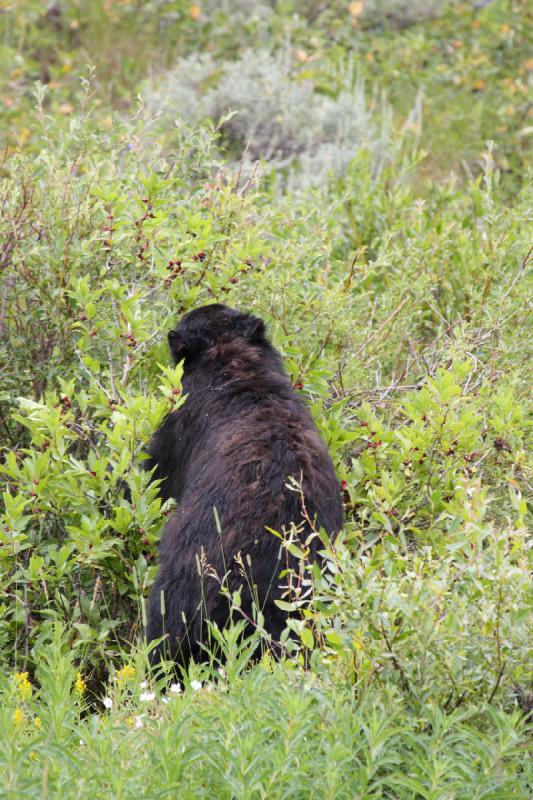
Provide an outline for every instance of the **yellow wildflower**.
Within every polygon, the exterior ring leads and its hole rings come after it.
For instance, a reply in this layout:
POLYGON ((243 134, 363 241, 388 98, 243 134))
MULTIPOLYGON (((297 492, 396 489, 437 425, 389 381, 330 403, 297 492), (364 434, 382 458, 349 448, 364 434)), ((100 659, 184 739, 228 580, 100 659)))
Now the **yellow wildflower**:
POLYGON ((267 672, 273 673, 273 660, 270 653, 266 650, 260 661, 260 666, 267 672))
POLYGON ((40 717, 36 716, 34 719, 34 724, 35 728, 39 730, 42 726, 42 721, 40 717))
POLYGON ((75 691, 78 696, 82 696, 86 688, 86 684, 80 672, 77 672, 77 675, 75 683, 75 691))
POLYGON ((120 687, 126 683, 134 676, 136 671, 135 668, 130 665, 125 665, 122 669, 118 670, 116 674, 116 678, 117 682, 120 687))
POLYGON ((26 719, 24 712, 19 708, 16 708, 13 713, 12 718, 13 722, 19 727, 23 725, 26 719))
POLYGON ((14 680, 15 687, 17 692, 19 696, 22 700, 26 700, 30 698, 32 693, 32 689, 31 684, 28 679, 28 672, 23 672, 19 673, 15 673, 14 680))

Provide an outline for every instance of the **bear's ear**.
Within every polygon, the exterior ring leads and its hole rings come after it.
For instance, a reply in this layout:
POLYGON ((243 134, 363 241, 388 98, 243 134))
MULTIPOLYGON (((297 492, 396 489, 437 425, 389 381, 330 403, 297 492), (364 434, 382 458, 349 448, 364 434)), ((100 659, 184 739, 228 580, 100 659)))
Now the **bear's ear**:
POLYGON ((172 357, 176 363, 182 359, 185 355, 180 355, 181 348, 180 347, 179 337, 178 333, 174 330, 170 330, 167 335, 167 338, 172 357))
POLYGON ((244 338, 252 344, 259 344, 264 341, 266 329, 264 322, 259 318, 251 315, 244 321, 244 338))
POLYGON ((176 364, 181 360, 190 358, 209 345, 205 338, 197 333, 187 333, 170 330, 167 335, 169 346, 173 359, 176 364))

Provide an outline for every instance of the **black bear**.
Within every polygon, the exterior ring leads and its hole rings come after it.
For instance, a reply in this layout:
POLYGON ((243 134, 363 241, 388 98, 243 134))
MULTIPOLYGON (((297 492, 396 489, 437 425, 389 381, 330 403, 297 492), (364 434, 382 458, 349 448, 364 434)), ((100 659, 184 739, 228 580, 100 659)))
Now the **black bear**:
POLYGON ((343 510, 340 490, 330 457, 304 402, 295 392, 283 368, 280 355, 266 338, 263 320, 220 304, 212 304, 189 312, 167 336, 174 362, 184 361, 183 390, 186 395, 184 406, 168 415, 149 443, 146 466, 161 483, 161 496, 179 502, 164 528, 160 548, 160 568, 150 597, 147 633, 148 641, 169 634, 152 652, 152 664, 164 656, 184 665, 202 655, 201 643, 206 641, 206 618, 223 627, 230 615, 228 599, 220 592, 221 580, 230 592, 241 591, 241 612, 250 620, 254 601, 263 613, 265 629, 276 643, 286 623, 286 615, 273 602, 284 595, 279 572, 294 564, 278 538, 267 529, 296 531, 301 543, 310 537, 311 558, 321 545, 317 537, 309 536, 321 527, 333 538, 343 526, 343 510), (291 477, 301 486, 301 492, 288 487, 291 477))

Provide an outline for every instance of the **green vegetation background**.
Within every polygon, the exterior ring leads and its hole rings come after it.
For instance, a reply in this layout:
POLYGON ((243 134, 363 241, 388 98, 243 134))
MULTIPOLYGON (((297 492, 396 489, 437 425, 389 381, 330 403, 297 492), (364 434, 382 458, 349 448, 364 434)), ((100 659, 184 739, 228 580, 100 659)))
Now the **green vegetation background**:
POLYGON ((0 797, 25 797, 402 798, 529 798, 533 791, 531 739, 533 609, 530 524, 531 249, 532 17, 526 3, 515 0, 469 3, 428 0, 166 2, 6 2, 0 3, 0 179, 0 471, 3 483, 0 528, 0 797), (139 469, 138 453, 164 414, 180 404, 180 371, 169 368, 164 333, 185 310, 210 301, 223 301, 263 316, 295 386, 306 397, 333 456, 346 500, 347 527, 335 547, 325 547, 325 569, 311 571, 285 604, 300 611, 286 631, 284 661, 250 661, 264 635, 259 612, 253 639, 240 641, 239 597, 228 597, 236 626, 211 634, 226 658, 192 666, 179 686, 170 675, 148 675, 143 634, 144 604, 156 569, 157 541, 167 512, 139 469), (120 491, 125 479, 132 488, 131 502, 120 491))

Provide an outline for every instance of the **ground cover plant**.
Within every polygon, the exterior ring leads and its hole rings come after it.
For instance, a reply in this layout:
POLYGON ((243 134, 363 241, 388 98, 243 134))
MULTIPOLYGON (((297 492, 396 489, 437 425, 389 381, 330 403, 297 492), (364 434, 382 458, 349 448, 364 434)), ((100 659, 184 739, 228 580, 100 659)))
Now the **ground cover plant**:
POLYGON ((252 3, 165 3, 9 3, 3 13, 0 128, 6 141, 0 169, 0 471, 2 482, 0 525, 0 793, 6 797, 203 797, 528 798, 533 790, 531 747, 533 604, 531 588, 531 206, 528 8, 523 2, 401 4, 393 3, 252 3), (300 579, 280 605, 294 614, 282 638, 282 663, 270 659, 259 613, 253 638, 243 640, 239 596, 229 596, 235 627, 212 631, 212 653, 181 676, 148 672, 145 641, 146 601, 156 573, 157 542, 172 504, 162 504, 141 465, 142 448, 167 411, 183 404, 180 367, 171 367, 165 335, 182 313, 210 301, 242 308, 265 319, 294 386, 308 402, 335 464, 344 497, 346 526, 334 547, 323 542, 323 569, 305 570, 305 554, 289 541, 292 557, 303 561, 300 579))

